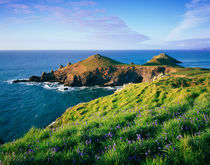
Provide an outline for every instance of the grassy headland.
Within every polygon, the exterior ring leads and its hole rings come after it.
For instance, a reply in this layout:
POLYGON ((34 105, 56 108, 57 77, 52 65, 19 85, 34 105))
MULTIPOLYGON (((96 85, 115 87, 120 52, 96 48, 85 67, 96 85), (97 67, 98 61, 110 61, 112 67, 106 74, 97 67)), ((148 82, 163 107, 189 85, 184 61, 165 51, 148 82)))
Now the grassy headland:
POLYGON ((21 138, 11 142, 3 144, 0 148, 0 160, 4 165, 11 164, 111 164, 208 164, 208 150, 210 133, 209 130, 209 82, 210 74, 209 70, 195 69, 187 69, 183 68, 177 72, 155 81, 135 84, 129 84, 122 89, 109 96, 99 98, 89 102, 80 104, 70 108, 59 118, 51 125, 44 129, 33 128, 21 138))

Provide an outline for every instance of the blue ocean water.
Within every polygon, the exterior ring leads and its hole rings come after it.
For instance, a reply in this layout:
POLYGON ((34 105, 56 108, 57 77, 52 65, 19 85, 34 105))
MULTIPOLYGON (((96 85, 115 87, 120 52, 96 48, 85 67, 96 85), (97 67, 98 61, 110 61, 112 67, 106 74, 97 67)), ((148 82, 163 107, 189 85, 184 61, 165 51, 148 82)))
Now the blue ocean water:
MULTIPOLYGON (((142 64, 151 59, 154 56, 164 51, 160 50, 128 50, 124 51, 120 50, 92 50, 84 51, 69 51, 0 51, 0 139, 7 141, 11 141, 21 136, 29 130, 33 126, 40 128, 43 128, 55 120, 55 119, 63 114, 67 108, 75 105, 81 102, 86 102, 99 97, 113 93, 118 88, 108 87, 104 88, 94 87, 69 88, 69 90, 64 92, 63 86, 55 83, 28 83, 12 84, 10 80, 27 78, 32 75, 40 75, 44 71, 49 73, 51 69, 56 70, 60 64, 65 65, 70 61, 72 63, 82 60, 93 54, 99 53, 124 63, 134 62, 136 64, 142 64)), ((165 53, 183 62, 182 66, 189 67, 197 67, 210 68, 210 51, 192 50, 193 51, 181 50, 166 50, 165 53)))

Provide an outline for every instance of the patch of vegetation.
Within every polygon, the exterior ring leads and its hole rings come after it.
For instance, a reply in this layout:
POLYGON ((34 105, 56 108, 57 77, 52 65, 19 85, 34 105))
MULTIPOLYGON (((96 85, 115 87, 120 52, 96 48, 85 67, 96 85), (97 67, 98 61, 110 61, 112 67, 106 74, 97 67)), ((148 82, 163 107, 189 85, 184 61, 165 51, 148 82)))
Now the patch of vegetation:
POLYGON ((124 64, 122 63, 121 63, 110 58, 103 56, 99 54, 97 54, 92 56, 91 56, 84 60, 80 62, 79 61, 79 65, 81 65, 85 66, 90 69, 91 68, 95 68, 104 67, 117 65, 124 64))
POLYGON ((15 164, 114 164, 208 164, 208 149, 210 133, 209 128, 209 81, 210 73, 204 73, 202 74, 194 74, 190 77, 179 77, 172 75, 149 83, 129 84, 121 90, 116 92, 112 95, 96 99, 89 102, 80 104, 69 109, 52 125, 44 129, 33 128, 21 138, 15 141, 3 144, 0 148, 0 160, 4 165, 15 164))
POLYGON ((151 60, 144 64, 142 65, 147 66, 151 66, 162 65, 166 65, 174 67, 179 67, 181 66, 177 65, 177 63, 181 63, 181 62, 171 57, 164 53, 162 53, 158 55, 153 57, 151 60))

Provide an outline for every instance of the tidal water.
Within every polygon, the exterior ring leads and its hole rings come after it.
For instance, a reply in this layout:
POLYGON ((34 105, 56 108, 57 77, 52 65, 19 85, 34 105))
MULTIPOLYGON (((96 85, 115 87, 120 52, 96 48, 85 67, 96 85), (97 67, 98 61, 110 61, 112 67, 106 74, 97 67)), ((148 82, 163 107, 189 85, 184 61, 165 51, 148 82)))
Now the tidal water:
POLYGON ((65 65, 69 62, 74 63, 84 59, 93 54, 99 53, 124 63, 134 62, 136 64, 142 64, 151 59, 155 55, 164 52, 182 62, 182 66, 189 67, 197 67, 210 68, 210 51, 192 50, 169 50, 165 51, 161 50, 128 50, 124 51, 120 50, 90 50, 84 51, 69 51, 0 51, 0 139, 7 141, 11 141, 22 136, 33 126, 40 128, 44 128, 64 113, 67 108, 82 102, 86 102, 99 97, 111 94, 119 87, 105 87, 105 88, 94 86, 96 87, 72 87, 65 91, 63 86, 55 83, 27 83, 11 84, 12 80, 19 79, 23 79, 33 75, 41 75, 43 71, 50 72, 51 69, 56 70, 60 64, 65 65))

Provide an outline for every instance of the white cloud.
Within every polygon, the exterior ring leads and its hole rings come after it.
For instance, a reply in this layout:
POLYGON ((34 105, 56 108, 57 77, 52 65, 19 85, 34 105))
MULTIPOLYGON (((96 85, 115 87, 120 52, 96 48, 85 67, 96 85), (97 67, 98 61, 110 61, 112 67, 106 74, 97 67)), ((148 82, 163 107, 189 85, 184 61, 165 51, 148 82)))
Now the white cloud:
POLYGON ((179 24, 178 26, 177 26, 173 29, 172 30, 166 38, 166 40, 172 40, 176 39, 186 30, 190 29, 194 27, 200 26, 207 22, 210 22, 210 4, 206 3, 205 2, 207 1, 197 0, 192 0, 190 3, 186 4, 187 9, 183 17, 183 19, 179 24))

